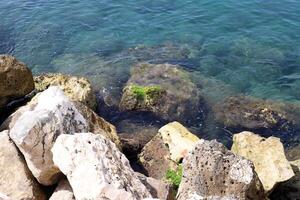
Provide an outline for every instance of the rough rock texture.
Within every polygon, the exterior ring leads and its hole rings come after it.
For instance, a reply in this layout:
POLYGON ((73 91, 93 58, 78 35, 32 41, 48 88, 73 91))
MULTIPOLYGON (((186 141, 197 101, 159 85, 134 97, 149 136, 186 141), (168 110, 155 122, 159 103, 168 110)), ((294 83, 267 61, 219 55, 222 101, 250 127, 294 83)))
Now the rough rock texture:
POLYGON ((266 129, 270 131, 274 131, 287 132, 292 131, 295 122, 294 119, 295 119, 290 113, 292 112, 287 112, 287 109, 296 109, 294 108, 288 108, 288 105, 281 105, 281 104, 243 96, 237 96, 228 98, 214 108, 216 119, 223 124, 228 128, 232 128, 253 130, 257 130, 266 129))
POLYGON ((52 149, 54 162, 67 177, 73 189, 74 195, 76 199, 104 199, 127 200, 141 199, 152 196, 148 191, 131 168, 127 159, 117 148, 116 145, 101 135, 97 135, 90 133, 79 133, 74 135, 60 135, 57 139, 52 149))
POLYGON ((67 179, 62 179, 59 183, 54 192, 51 196, 49 200, 75 200, 75 198, 71 187, 67 179))
POLYGON ((146 171, 148 175, 157 179, 163 179, 165 176, 168 169, 176 169, 178 164, 176 163, 180 163, 183 159, 194 146, 199 139, 199 138, 191 133, 183 126, 177 122, 173 122, 166 125, 159 129, 157 135, 151 139, 151 141, 146 144, 139 155, 138 154, 139 161, 146 171))
POLYGON ((287 160, 284 153, 284 149, 282 144, 279 138, 274 137, 264 138, 260 136, 250 132, 245 131, 234 135, 233 140, 232 152, 244 157, 252 161, 255 167, 255 171, 257 172, 258 176, 262 183, 266 192, 270 192, 278 182, 282 182, 287 180, 294 176, 294 173, 289 162, 287 160))
POLYGON ((30 69, 28 69, 24 63, 20 62, 15 58, 11 56, 5 55, 0 55, 0 108, 4 107, 9 101, 22 97, 34 90, 34 84, 32 75, 30 69))
POLYGON ((35 76, 34 78, 35 86, 38 91, 43 91, 49 87, 50 86, 57 86, 61 88, 64 92, 66 96, 68 96, 71 100, 76 101, 83 103, 89 107, 94 110, 96 107, 96 98, 91 85, 89 81, 86 79, 82 77, 71 76, 60 74, 44 74, 46 75, 35 76))
POLYGON ((300 199, 300 160, 296 160, 291 162, 290 162, 292 167, 295 174, 296 175, 287 181, 282 183, 279 183, 270 196, 270 199, 282 200, 296 200, 300 199))
POLYGON ((121 143, 119 138, 117 134, 115 126, 114 126, 108 122, 104 119, 100 117, 94 112, 89 108, 83 104, 79 102, 74 102, 75 106, 78 110, 83 116, 87 121, 89 125, 89 131, 94 133, 95 134, 99 134, 103 135, 109 139, 116 144, 119 149, 121 149, 121 143))
POLYGON ((178 200, 197 199, 240 199, 238 200, 254 199, 259 200, 264 199, 264 193, 263 188, 254 169, 254 167, 251 161, 245 159, 240 156, 235 155, 224 147, 225 146, 215 140, 211 141, 200 140, 186 158, 183 162, 183 175, 181 183, 178 190, 177 196, 178 200))
POLYGON ((161 135, 164 143, 168 147, 170 154, 171 159, 176 162, 178 162, 182 160, 185 156, 187 156, 188 152, 193 149, 194 146, 199 139, 198 137, 193 134, 187 129, 179 123, 177 122, 173 122, 164 126, 158 131, 161 135))
POLYGON ((162 179, 165 178, 166 173, 168 169, 174 169, 174 171, 177 167, 177 163, 172 160, 170 156, 170 153, 168 148, 164 143, 161 134, 157 134, 150 142, 146 144, 142 150, 142 151, 138 156, 140 164, 141 164, 147 173, 148 176, 158 179, 162 179))
POLYGON ((28 166, 32 173, 41 184, 46 185, 50 185, 55 183, 61 173, 57 167, 53 164, 51 149, 58 135, 63 134, 72 134, 76 132, 84 132, 88 131, 88 124, 86 121, 73 104, 64 94, 62 90, 57 87, 50 87, 43 92, 27 106, 22 108, 20 108, 26 111, 18 114, 21 115, 15 120, 13 125, 10 130, 10 136, 24 156, 28 166))
MULTIPOLYGON (((0 132, 0 176, 0 193, 12 199, 31 199, 42 200, 46 198, 36 181, 27 167, 25 161, 18 151, 16 147, 10 139, 8 135, 8 131, 0 132)), ((5 198, 0 196, 0 199, 5 199, 5 198)))
POLYGON ((131 76, 123 90, 123 93, 120 105, 121 110, 151 111, 164 119, 171 121, 177 120, 181 122, 188 123, 194 120, 198 120, 203 118, 203 113, 204 105, 199 91, 189 78, 189 74, 181 69, 180 66, 168 64, 153 64, 141 63, 134 66, 132 71, 131 76))
POLYGON ((136 173, 141 182, 144 184, 154 198, 158 198, 160 200, 172 200, 174 199, 173 190, 171 184, 166 183, 160 180, 155 179, 151 177, 146 177, 145 175, 138 173, 136 173))

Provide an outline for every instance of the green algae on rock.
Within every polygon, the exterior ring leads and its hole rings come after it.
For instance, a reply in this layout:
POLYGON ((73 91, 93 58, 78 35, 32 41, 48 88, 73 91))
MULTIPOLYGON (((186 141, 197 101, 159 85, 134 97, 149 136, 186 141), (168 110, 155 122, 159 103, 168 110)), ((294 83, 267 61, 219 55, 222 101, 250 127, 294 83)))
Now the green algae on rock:
POLYGON ((178 65, 164 64, 157 64, 141 63, 134 66, 131 73, 131 76, 123 90, 123 94, 120 103, 120 109, 124 111, 149 111, 166 120, 173 121, 179 121, 183 123, 187 123, 192 120, 202 121, 203 113, 203 109, 205 108, 201 94, 195 84, 191 81, 189 73, 180 68, 178 65))

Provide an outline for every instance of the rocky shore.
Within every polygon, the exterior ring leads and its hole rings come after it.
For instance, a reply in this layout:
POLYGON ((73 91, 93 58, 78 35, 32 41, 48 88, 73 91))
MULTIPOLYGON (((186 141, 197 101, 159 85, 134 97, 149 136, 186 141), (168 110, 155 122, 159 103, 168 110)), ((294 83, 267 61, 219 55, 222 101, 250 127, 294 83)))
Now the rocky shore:
MULTIPOLYGON (((177 65, 140 63, 133 66, 130 77, 124 86, 118 107, 120 112, 151 115, 161 122, 143 131, 143 127, 133 126, 128 133, 119 133, 118 128, 122 124, 112 124, 100 113, 103 101, 99 101, 93 87, 86 78, 60 74, 42 74, 34 77, 27 66, 12 56, 0 55, 0 199, 7 200, 29 199, 74 200, 140 200, 144 199, 179 200, 219 200, 223 199, 250 200, 277 199, 300 199, 300 159, 299 150, 286 149, 278 135, 283 134, 293 136, 299 131, 298 107, 244 96, 233 96, 214 103, 210 102, 204 87, 199 90, 197 83, 192 82, 192 75, 177 65), (194 134, 191 125, 197 123, 201 124, 212 119, 232 134, 232 145, 229 147, 215 140, 202 139, 201 133, 194 134)), ((124 127, 135 123, 124 120, 124 127)))

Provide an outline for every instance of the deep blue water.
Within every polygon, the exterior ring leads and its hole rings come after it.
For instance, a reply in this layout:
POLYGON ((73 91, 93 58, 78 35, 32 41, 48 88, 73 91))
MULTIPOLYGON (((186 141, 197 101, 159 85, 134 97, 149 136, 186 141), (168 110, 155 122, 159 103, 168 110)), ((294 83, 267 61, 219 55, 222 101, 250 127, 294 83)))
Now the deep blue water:
POLYGON ((195 75, 195 80, 200 80, 204 77, 209 79, 208 94, 217 99, 233 93, 239 93, 264 98, 287 101, 299 102, 300 98, 300 0, 226 0, 222 1, 202 0, 157 0, 153 1, 145 0, 87 0, 83 1, 75 0, 0 0, 0 53, 8 53, 16 56, 30 67, 34 73, 45 72, 62 72, 83 75, 88 77, 95 83, 96 87, 104 92, 118 93, 122 84, 128 79, 130 65, 137 61, 147 61, 158 62, 167 61, 181 64, 195 75), (213 85, 219 81, 230 88, 229 92, 213 85), (137 47, 142 49, 141 53, 131 50, 137 47))

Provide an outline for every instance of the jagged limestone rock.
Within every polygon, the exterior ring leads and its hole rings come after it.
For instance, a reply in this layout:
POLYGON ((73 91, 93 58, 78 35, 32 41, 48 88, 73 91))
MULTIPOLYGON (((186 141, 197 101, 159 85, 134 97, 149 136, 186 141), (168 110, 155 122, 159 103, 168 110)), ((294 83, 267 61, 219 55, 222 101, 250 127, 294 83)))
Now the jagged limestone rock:
POLYGON ((90 133, 79 133, 74 135, 69 135, 63 134, 58 137, 52 149, 53 157, 54 162, 67 177, 73 189, 75 198, 79 200, 90 199, 133 200, 138 200, 152 196, 131 168, 127 159, 118 149, 116 145, 103 136, 90 133))

